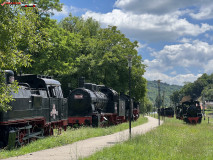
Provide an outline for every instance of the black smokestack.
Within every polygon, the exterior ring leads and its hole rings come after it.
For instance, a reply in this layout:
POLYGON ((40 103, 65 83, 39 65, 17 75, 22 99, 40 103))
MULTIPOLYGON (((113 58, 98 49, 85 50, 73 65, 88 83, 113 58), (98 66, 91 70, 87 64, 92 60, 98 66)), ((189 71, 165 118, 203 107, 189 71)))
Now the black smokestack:
POLYGON ((85 79, 84 77, 80 77, 79 80, 79 85, 78 83, 79 88, 83 88, 84 87, 85 79))
POLYGON ((5 72, 6 84, 12 84, 14 81, 14 72, 10 70, 5 70, 5 72))

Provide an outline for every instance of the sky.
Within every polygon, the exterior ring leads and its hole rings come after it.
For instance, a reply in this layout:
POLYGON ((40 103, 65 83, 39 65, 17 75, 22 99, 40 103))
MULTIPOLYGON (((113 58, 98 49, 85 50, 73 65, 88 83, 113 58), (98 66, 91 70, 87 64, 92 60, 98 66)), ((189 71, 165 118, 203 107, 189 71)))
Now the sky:
POLYGON ((157 80, 159 79, 169 84, 184 85, 185 82, 193 82, 204 73, 211 74, 213 71, 213 0, 60 0, 64 5, 61 12, 54 11, 55 14, 52 18, 59 21, 70 14, 71 12, 73 16, 79 16, 85 19, 91 17, 100 23, 103 28, 107 27, 109 25, 114 25, 132 41, 139 41, 138 54, 142 55, 143 63, 147 65, 144 77, 148 80, 157 80))

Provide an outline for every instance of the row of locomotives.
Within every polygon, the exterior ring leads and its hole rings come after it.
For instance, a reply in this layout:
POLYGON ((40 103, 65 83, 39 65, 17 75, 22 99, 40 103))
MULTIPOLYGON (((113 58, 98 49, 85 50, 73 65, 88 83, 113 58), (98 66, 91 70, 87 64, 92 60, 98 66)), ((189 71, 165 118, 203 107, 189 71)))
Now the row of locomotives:
POLYGON ((174 117, 174 109, 171 107, 167 107, 165 108, 161 108, 160 110, 160 114, 161 116, 170 117, 174 117))
MULTIPOLYGON (((9 148, 13 148, 16 146, 21 146, 33 140, 42 138, 45 136, 53 134, 53 129, 57 127, 59 132, 63 127, 66 131, 66 127, 68 124, 67 116, 68 108, 67 99, 63 98, 60 82, 57 81, 48 76, 30 75, 21 75, 15 77, 15 79, 18 83, 19 88, 17 93, 12 92, 11 94, 13 97, 15 99, 8 104, 13 108, 5 112, 0 110, 0 148, 7 146, 9 148)), ((7 70, 5 72, 7 84, 10 85, 14 79, 14 74, 13 71, 7 70)))
POLYGON ((127 117, 128 117, 130 100, 128 96, 123 94, 119 96, 119 95, 116 91, 111 88, 107 87, 104 85, 98 85, 90 83, 84 83, 84 78, 80 78, 79 83, 79 88, 75 89, 74 90, 70 92, 68 99, 69 108, 68 115, 68 121, 69 125, 73 126, 76 125, 91 125, 95 127, 101 126, 105 126, 118 124, 124 122, 128 120, 127 117))
POLYGON ((201 107, 200 106, 199 101, 195 101, 191 100, 192 101, 187 101, 182 103, 182 107, 183 107, 185 112, 183 112, 183 118, 184 122, 188 123, 193 124, 201 123, 202 119, 201 107))

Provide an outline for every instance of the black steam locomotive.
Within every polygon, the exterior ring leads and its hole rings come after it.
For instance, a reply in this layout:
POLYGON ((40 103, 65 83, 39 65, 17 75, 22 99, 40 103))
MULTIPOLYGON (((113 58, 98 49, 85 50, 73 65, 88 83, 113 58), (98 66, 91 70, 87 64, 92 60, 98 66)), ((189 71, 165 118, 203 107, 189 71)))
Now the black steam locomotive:
POLYGON ((116 124, 124 122, 128 120, 128 116, 130 109, 130 105, 133 106, 131 111, 132 118, 136 121, 139 116, 139 103, 134 102, 135 105, 133 105, 133 101, 128 96, 123 94, 119 95, 116 91, 111 88, 107 87, 103 85, 98 85, 90 83, 84 83, 84 79, 79 80, 79 87, 71 92, 70 93, 68 99, 69 108, 68 115, 68 123, 72 126, 76 124, 81 125, 85 125, 100 126, 107 125, 116 124))
POLYGON ((184 101, 183 100, 182 104, 176 107, 176 118, 179 119, 183 120, 184 122, 192 124, 201 123, 202 119, 201 107, 200 106, 199 101, 195 101, 191 99, 190 100, 184 101))
MULTIPOLYGON (((0 148, 8 145, 13 148, 16 145, 20 146, 32 140, 36 139, 41 138, 46 135, 53 135, 53 128, 62 128, 62 126, 65 130, 68 123, 67 116, 68 108, 67 99, 63 97, 61 87, 61 83, 51 78, 52 77, 33 75, 24 75, 15 77, 18 82, 19 88, 18 93, 11 93, 15 101, 9 102, 13 109, 6 112, 0 111, 0 148)), ((12 80, 14 80, 14 72, 7 70, 5 72, 7 83, 8 84, 12 83, 12 80)))
POLYGON ((160 115, 163 116, 170 117, 174 117, 174 109, 171 107, 167 107, 165 108, 161 108, 160 111, 160 115))
POLYGON ((202 119, 201 107, 200 106, 199 101, 192 101, 188 102, 183 102, 182 105, 184 109, 183 112, 183 118, 184 122, 193 124, 200 123, 201 123, 202 119))

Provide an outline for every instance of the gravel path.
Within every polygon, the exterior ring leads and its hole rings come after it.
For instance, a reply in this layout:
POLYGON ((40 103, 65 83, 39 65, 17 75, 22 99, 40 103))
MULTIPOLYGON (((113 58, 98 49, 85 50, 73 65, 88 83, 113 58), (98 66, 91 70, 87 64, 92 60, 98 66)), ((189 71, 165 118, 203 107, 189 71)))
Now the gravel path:
MULTIPOLYGON (((31 153, 22 156, 14 157, 5 160, 76 160, 79 158, 81 158, 89 156, 102 149, 105 147, 109 147, 117 143, 122 142, 128 140, 129 136, 129 131, 128 129, 123 131, 115 133, 110 135, 92 138, 76 142, 75 143, 60 147, 49 149, 31 153)), ((154 118, 150 117, 147 116, 148 120, 148 123, 132 128, 132 137, 139 134, 143 134, 157 127, 158 125, 158 120, 154 118)), ((161 120, 161 124, 163 123, 161 120)))

